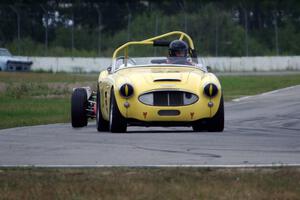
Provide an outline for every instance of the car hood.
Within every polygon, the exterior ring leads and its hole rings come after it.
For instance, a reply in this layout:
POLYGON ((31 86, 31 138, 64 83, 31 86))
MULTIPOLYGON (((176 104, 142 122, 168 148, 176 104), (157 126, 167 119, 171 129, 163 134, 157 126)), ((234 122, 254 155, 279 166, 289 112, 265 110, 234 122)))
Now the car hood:
POLYGON ((156 89, 171 88, 179 88, 187 90, 190 90, 191 85, 199 85, 205 73, 199 69, 192 67, 167 67, 149 67, 131 68, 119 70, 116 74, 116 83, 118 87, 125 83, 130 83, 136 88, 141 88, 139 92, 156 89))
POLYGON ((27 63, 31 63, 33 62, 26 57, 16 56, 0 56, 0 60, 4 62, 10 61, 11 62, 22 62, 27 63))
POLYGON ((204 72, 200 70, 193 67, 159 67, 161 68, 155 67, 141 67, 139 68, 133 68, 123 69, 117 72, 118 76, 127 79, 132 82, 138 81, 147 81, 148 83, 159 82, 180 82, 184 83, 187 82, 191 75, 192 74, 197 74, 198 78, 202 76, 204 72))
POLYGON ((10 61, 17 62, 32 63, 32 61, 26 57, 17 56, 13 56, 8 59, 10 61))

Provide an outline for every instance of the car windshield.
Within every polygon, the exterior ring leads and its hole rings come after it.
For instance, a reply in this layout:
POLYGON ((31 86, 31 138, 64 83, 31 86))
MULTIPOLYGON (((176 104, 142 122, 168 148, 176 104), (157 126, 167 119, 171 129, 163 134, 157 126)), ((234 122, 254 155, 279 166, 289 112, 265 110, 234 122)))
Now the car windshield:
POLYGON ((128 57, 127 59, 123 56, 121 56, 115 59, 115 70, 132 67, 142 67, 153 66, 157 67, 172 66, 184 66, 197 67, 202 69, 206 71, 204 64, 202 59, 193 59, 190 57, 138 57, 134 58, 128 57))
POLYGON ((151 66, 156 67, 179 66, 194 67, 198 67, 206 71, 203 66, 205 66, 201 59, 197 58, 196 50, 195 50, 193 42, 189 36, 182 32, 174 31, 158 36, 150 38, 140 41, 131 41, 124 44, 116 49, 113 54, 113 58, 111 67, 113 72, 121 69, 133 67, 147 67, 151 66))
POLYGON ((6 49, 0 49, 0 56, 11 56, 10 52, 6 49))

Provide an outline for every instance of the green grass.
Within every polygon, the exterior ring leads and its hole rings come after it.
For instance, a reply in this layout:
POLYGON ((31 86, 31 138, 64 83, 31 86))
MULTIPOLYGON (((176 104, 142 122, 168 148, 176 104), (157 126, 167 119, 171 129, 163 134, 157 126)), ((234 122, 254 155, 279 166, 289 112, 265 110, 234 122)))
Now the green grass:
POLYGON ((54 123, 65 122, 70 121, 70 99, 72 88, 82 86, 92 86, 90 87, 96 86, 97 74, 90 75, 60 73, 55 74, 51 73, 10 73, 2 72, 0 75, 0 119, 0 129, 14 127, 54 123))
POLYGON ((54 73, 40 72, 42 73, 36 72, 27 72, 23 73, 17 72, 16 73, 10 72, 1 72, 0 75, 0 82, 11 83, 18 83, 22 82, 31 83, 53 83, 57 82, 64 83, 71 83, 88 81, 95 81, 95 83, 97 79, 99 74, 70 74, 61 72, 59 73, 54 73), (94 78, 94 80, 91 80, 91 78, 94 78))
POLYGON ((42 199, 46 200, 65 199, 117 199, 127 200, 142 199, 162 199, 166 200, 171 199, 222 199, 226 200, 237 199, 291 199, 299 199, 300 195, 300 172, 299 168, 237 169, 216 169, 184 168, 100 168, 78 169, 60 169, 38 168, 2 168, 0 171, 0 199, 21 199, 25 200, 30 199, 42 199))
POLYGON ((5 127, 26 126, 34 124, 36 125, 41 124, 46 124, 64 122, 69 121, 70 103, 69 104, 70 98, 45 98, 35 99, 28 97, 25 98, 18 99, 12 98, 5 98, 1 99, 0 114, 1 118, 0 127, 5 127))
POLYGON ((253 95, 282 88, 300 84, 300 73, 293 75, 286 75, 280 76, 276 75, 268 76, 219 76, 223 88, 225 100, 229 100, 243 96, 253 95))
MULTIPOLYGON (((72 88, 82 86, 88 86, 95 87, 98 74, 73 74, 59 73, 55 74, 51 73, 12 73, 0 72, 0 129, 32 125, 66 122, 70 122, 70 99, 72 88)), ((295 75, 275 76, 221 76, 220 78, 224 93, 224 97, 226 101, 239 97, 248 95, 252 95, 294 85, 300 84, 300 73, 295 75)))

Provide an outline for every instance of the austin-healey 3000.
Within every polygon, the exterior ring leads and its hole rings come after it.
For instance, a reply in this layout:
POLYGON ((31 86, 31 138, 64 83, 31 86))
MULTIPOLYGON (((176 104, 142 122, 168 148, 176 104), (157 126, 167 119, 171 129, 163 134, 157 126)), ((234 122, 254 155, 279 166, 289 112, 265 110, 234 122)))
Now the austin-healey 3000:
POLYGON ((111 65, 105 70, 100 73, 97 84, 97 89, 94 93, 90 88, 83 87, 74 89, 71 100, 71 121, 73 127, 82 127, 87 125, 89 118, 95 118, 97 131, 126 132, 128 126, 191 126, 194 131, 201 131, 222 132, 224 128, 224 110, 223 95, 221 85, 217 77, 212 73, 207 71, 203 63, 199 63, 193 41, 190 36, 185 33, 179 31, 175 31, 158 36, 140 41, 134 41, 128 42, 116 49, 113 54, 111 65), (134 47, 139 46, 165 47, 169 54, 164 58, 159 57, 143 58, 133 58, 129 56, 130 48, 134 47), (181 54, 181 46, 186 51, 181 54), (178 47, 179 52, 175 52, 178 47))

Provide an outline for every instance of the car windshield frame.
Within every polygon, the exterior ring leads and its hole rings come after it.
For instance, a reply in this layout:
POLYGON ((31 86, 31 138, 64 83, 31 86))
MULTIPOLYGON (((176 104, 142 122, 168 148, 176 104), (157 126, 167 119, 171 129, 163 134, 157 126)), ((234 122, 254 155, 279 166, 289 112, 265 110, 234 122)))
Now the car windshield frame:
MULTIPOLYGON (((153 67, 163 67, 161 68, 168 67, 180 67, 195 68, 200 70, 204 72, 208 72, 206 66, 205 68, 205 63, 204 65, 203 60, 199 60, 202 62, 198 63, 192 63, 188 65, 189 64, 181 64, 163 63, 159 64, 157 63, 153 63, 135 64, 129 64, 129 62, 128 61, 127 65, 122 64, 124 65, 123 66, 116 68, 115 67, 114 73, 120 70, 132 68, 136 68, 153 67)), ((133 60, 132 58, 128 60, 133 60)), ((118 61, 114 62, 117 63, 117 62, 118 61)))
MULTIPOLYGON (((186 60, 184 64, 182 62, 178 63, 167 62, 168 59, 171 60, 169 56, 166 59, 166 63, 167 65, 178 66, 196 66, 198 63, 197 55, 194 46, 193 42, 189 35, 183 32, 179 31, 174 31, 165 34, 144 40, 140 41, 134 41, 128 42, 117 48, 114 52, 112 58, 112 63, 110 68, 110 72, 114 73, 112 72, 119 70, 119 68, 126 68, 134 66, 136 67, 141 66, 154 66, 158 65, 156 63, 152 63, 146 62, 141 65, 136 63, 134 59, 130 58, 128 55, 128 48, 129 46, 138 45, 148 45, 159 46, 168 47, 171 41, 161 40, 167 37, 174 36, 178 36, 178 39, 181 40, 185 39, 187 41, 189 48, 188 55, 190 56, 183 58, 186 59, 186 60), (121 53, 119 52, 124 52, 123 56, 117 56, 121 53)), ((157 66, 163 66, 162 63, 157 66)))

